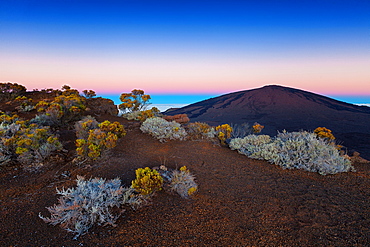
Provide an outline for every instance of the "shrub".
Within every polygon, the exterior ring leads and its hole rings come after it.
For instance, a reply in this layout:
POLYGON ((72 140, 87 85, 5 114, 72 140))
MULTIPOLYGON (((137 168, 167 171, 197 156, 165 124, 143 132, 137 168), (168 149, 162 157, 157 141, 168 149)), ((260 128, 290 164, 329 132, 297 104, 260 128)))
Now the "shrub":
POLYGON ((191 138, 198 139, 208 138, 212 138, 216 136, 214 128, 213 128, 206 123, 198 122, 194 122, 196 123, 190 123, 186 126, 186 130, 188 134, 191 138))
POLYGON ((197 190, 198 186, 196 182, 195 181, 195 176, 191 174, 189 170, 184 166, 179 169, 181 170, 175 170, 171 173, 169 181, 169 186, 171 190, 177 192, 181 197, 186 198, 187 198, 193 195, 197 190))
POLYGON ((226 140, 230 138, 233 130, 231 126, 227 124, 222 124, 224 125, 220 125, 215 128, 216 132, 216 134, 222 145, 226 145, 226 140))
POLYGON ((75 123, 75 127, 76 135, 78 139, 87 139, 89 135, 89 131, 93 129, 97 129, 99 124, 97 120, 94 117, 90 116, 86 116, 79 121, 75 123))
POLYGON ((138 111, 128 112, 122 115, 125 118, 129 120, 135 120, 143 122, 144 121, 149 118, 156 117, 160 115, 160 111, 155 107, 152 108, 148 110, 138 111))
POLYGON ((119 109, 123 111, 124 112, 131 112, 145 110, 145 109, 149 103, 148 101, 151 99, 150 95, 146 95, 143 90, 141 90, 135 89, 130 92, 132 93, 122 93, 120 97, 120 101, 124 102, 119 105, 119 109))
POLYGON ((253 131, 253 133, 257 134, 258 133, 259 133, 263 130, 264 126, 259 124, 260 123, 254 123, 253 127, 252 125, 253 131))
POLYGON ((317 172, 322 175, 333 174, 343 172, 354 171, 354 168, 348 159, 342 156, 333 144, 325 140, 326 139, 317 138, 316 134, 302 131, 303 132, 296 132, 286 133, 288 132, 279 133, 276 137, 271 139, 267 136, 262 135, 258 136, 252 135, 246 137, 242 139, 240 138, 232 139, 230 143, 230 148, 248 156, 249 157, 259 159, 263 159, 280 166, 283 168, 293 169, 293 168, 306 170, 312 172, 317 172))
POLYGON ((184 128, 179 123, 172 121, 174 122, 169 122, 159 117, 155 117, 153 118, 149 118, 144 121, 141 126, 140 129, 142 132, 147 133, 158 139, 162 142, 168 140, 168 139, 173 140, 177 139, 179 140, 183 140, 186 138, 187 134, 184 128))
POLYGON ((93 117, 87 117, 82 120, 76 123, 75 127, 76 131, 77 138, 76 143, 76 151, 78 156, 87 158, 96 159, 101 156, 103 151, 110 149, 115 147, 117 142, 118 138, 123 137, 126 133, 123 126, 120 123, 116 122, 105 121, 99 124, 97 122, 93 117))
POLYGON ((132 181, 132 185, 131 187, 135 189, 138 192, 143 195, 151 195, 155 192, 162 189, 163 181, 163 179, 159 173, 155 170, 148 167, 144 168, 138 168, 136 171, 136 179, 132 181))
POLYGON ((83 90, 83 92, 84 96, 88 99, 95 97, 96 95, 95 91, 91 90, 83 90))
POLYGON ((73 188, 58 190, 57 188, 57 194, 62 196, 58 199, 59 204, 47 208, 51 215, 50 217, 45 217, 39 214, 39 217, 48 223, 55 225, 60 224, 62 228, 74 233, 76 233, 75 238, 76 239, 81 235, 87 232, 92 225, 96 223, 100 225, 103 224, 109 224, 115 227, 115 222, 123 211, 123 210, 117 215, 112 214, 112 209, 116 207, 118 208, 124 204, 137 204, 138 202, 134 195, 134 190, 130 188, 125 188, 121 186, 121 182, 118 178, 106 181, 105 179, 97 178, 86 180, 82 176, 77 176, 77 187, 73 188))
POLYGON ((335 139, 334 135, 333 135, 331 130, 324 127, 319 127, 315 129, 314 132, 319 138, 323 138, 329 140, 327 141, 331 141, 335 140, 335 139))

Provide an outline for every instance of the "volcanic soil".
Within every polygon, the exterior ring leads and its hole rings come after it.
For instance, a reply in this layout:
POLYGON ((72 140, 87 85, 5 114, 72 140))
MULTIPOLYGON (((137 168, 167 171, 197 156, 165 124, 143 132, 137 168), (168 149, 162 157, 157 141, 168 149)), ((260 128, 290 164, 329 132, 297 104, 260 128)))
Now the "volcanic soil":
POLYGON ((138 123, 128 121, 118 117, 107 115, 97 116, 98 121, 108 120, 121 122, 127 130, 127 135, 119 140, 118 145, 102 158, 94 162, 73 163, 75 134, 70 130, 59 133, 67 152, 54 158, 36 171, 26 171, 18 166, 3 167, 0 173, 0 246, 6 246, 370 246, 370 164, 363 162, 353 163, 357 171, 326 176, 299 170, 285 170, 264 161, 250 159, 216 143, 208 140, 186 141, 170 141, 162 143, 141 132, 138 123), (116 227, 108 226, 93 226, 88 233, 73 241, 74 235, 59 227, 47 224, 38 217, 39 213, 45 216, 50 216, 46 207, 59 203, 56 188, 66 188, 76 186, 76 176, 112 178, 119 177, 127 187, 135 176, 135 169, 142 167, 154 167, 163 164, 171 168, 178 168, 185 165, 196 175, 199 190, 192 199, 184 199, 175 194, 169 194, 163 191, 158 192, 150 204, 135 211, 129 209, 118 219, 116 227))

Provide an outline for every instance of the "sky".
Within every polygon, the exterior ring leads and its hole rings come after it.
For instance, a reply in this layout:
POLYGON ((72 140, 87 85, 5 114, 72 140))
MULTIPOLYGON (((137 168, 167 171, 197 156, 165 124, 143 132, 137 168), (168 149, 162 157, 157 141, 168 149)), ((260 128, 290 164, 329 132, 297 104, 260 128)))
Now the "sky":
POLYGON ((329 96, 370 97, 370 1, 313 0, 287 1, 282 0, 252 1, 183 0, 159 1, 123 0, 119 1, 41 0, 34 1, 2 0, 0 4, 0 82, 14 82, 24 85, 28 89, 59 88, 66 84, 80 90, 91 89, 100 94, 119 94, 137 88, 154 95, 178 94, 217 95, 275 84, 296 88, 329 96))

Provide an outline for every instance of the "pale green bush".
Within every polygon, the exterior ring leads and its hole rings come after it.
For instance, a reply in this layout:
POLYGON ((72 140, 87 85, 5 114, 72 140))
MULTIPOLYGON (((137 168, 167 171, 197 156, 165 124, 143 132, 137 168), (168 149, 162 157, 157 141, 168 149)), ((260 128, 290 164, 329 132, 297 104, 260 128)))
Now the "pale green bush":
POLYGON ((99 225, 104 224, 104 225, 109 224, 115 227, 115 222, 120 215, 121 214, 115 215, 111 212, 114 207, 120 208, 124 204, 137 206, 141 199, 134 196, 134 189, 130 188, 125 188, 121 186, 121 182, 118 178, 106 181, 105 179, 97 178, 85 180, 84 177, 78 176, 77 179, 77 187, 59 190, 57 188, 57 194, 62 195, 58 200, 59 204, 47 208, 51 215, 50 217, 45 217, 40 214, 38 216, 47 223, 54 225, 60 224, 62 228, 74 233, 76 233, 75 238, 76 239, 81 235, 87 232, 92 225, 96 223, 99 225))
POLYGON ((266 160, 287 169, 303 169, 312 172, 317 172, 322 175, 333 174, 341 172, 346 172, 355 170, 348 159, 340 155, 339 151, 335 145, 321 138, 317 138, 316 134, 303 131, 301 132, 286 132, 280 133, 274 138, 264 135, 257 136, 255 135, 249 135, 242 139, 238 138, 232 139, 229 145, 232 150, 236 150, 240 153, 252 158, 266 160))
POLYGON ((175 170, 171 173, 169 181, 169 186, 171 190, 177 192, 180 196, 184 198, 188 198, 194 194, 197 191, 198 187, 197 183, 195 181, 195 177, 186 167, 185 165, 178 170, 175 170))
POLYGON ((162 118, 158 117, 152 117, 154 118, 149 118, 144 121, 141 126, 140 129, 143 133, 147 133, 158 139, 162 142, 166 141, 167 140, 183 140, 186 138, 187 134, 184 128, 178 123, 174 121, 170 122, 169 122, 162 118))

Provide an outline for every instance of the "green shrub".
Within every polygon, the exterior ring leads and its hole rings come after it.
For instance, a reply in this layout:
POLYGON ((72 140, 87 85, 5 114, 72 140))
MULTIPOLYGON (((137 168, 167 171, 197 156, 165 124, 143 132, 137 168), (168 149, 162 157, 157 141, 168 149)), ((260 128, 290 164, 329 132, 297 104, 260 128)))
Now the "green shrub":
POLYGON ((333 174, 341 172, 346 172, 355 170, 350 161, 341 155, 336 146, 324 139, 316 137, 316 134, 303 131, 301 132, 286 132, 280 133, 274 138, 264 135, 257 136, 253 135, 250 135, 242 139, 240 138, 232 139, 229 145, 231 149, 236 150, 240 153, 252 158, 263 159, 287 169, 303 169, 312 172, 317 172, 322 175, 333 174))
POLYGON ((147 133, 158 139, 162 142, 168 140, 183 140, 186 138, 187 134, 184 128, 178 123, 174 121, 170 122, 167 121, 162 118, 158 117, 153 117, 155 118, 149 118, 144 121, 141 126, 140 129, 143 133, 147 133))

